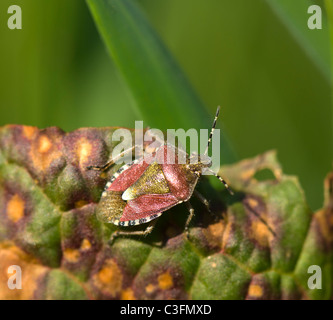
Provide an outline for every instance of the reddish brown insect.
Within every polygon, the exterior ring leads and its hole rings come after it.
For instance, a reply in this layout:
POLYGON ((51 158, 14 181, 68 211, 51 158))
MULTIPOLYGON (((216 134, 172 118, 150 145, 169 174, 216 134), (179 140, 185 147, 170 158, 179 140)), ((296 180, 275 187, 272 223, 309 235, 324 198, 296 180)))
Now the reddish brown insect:
MULTIPOLYGON (((207 155, 219 113, 219 107, 218 107, 208 141, 207 147, 204 154, 200 156, 194 153, 190 155, 186 155, 186 164, 178 164, 177 153, 178 149, 170 144, 164 143, 148 158, 136 160, 121 167, 118 171, 114 173, 110 181, 107 183, 96 211, 97 216, 101 221, 121 226, 132 226, 150 222, 149 226, 143 231, 134 231, 130 232, 116 231, 113 235, 111 241, 118 235, 147 235, 152 231, 156 218, 160 216, 163 212, 180 203, 185 202, 189 211, 189 215, 185 225, 186 234, 188 235, 188 226, 194 214, 194 210, 189 201, 193 194, 199 198, 208 208, 208 202, 201 194, 194 190, 197 183, 204 169, 209 171, 215 175, 225 186, 232 195, 232 192, 225 181, 211 170, 212 161, 207 155), (173 152, 176 161, 171 164, 165 163, 167 156, 173 152), (193 164, 193 159, 198 159, 193 164)), ((103 171, 107 169, 117 160, 113 159, 105 165, 101 167, 97 166, 91 166, 86 169, 100 170, 103 171)), ((117 159, 125 154, 127 150, 118 156, 117 159)), ((134 150, 133 146, 129 151, 134 150)))

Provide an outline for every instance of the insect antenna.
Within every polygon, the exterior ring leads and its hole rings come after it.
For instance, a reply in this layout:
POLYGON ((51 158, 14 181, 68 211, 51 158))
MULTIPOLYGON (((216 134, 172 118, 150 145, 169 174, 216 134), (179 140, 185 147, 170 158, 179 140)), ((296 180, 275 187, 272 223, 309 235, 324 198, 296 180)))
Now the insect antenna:
POLYGON ((219 114, 220 110, 220 106, 218 106, 217 109, 214 120, 211 131, 209 137, 207 146, 204 154, 206 155, 208 152, 208 151, 212 138, 217 122, 217 121, 219 114))
POLYGON ((222 177, 217 174, 212 170, 208 168, 205 169, 210 172, 220 180, 220 182, 222 182, 230 194, 230 195, 234 195, 234 193, 231 189, 227 183, 222 177))

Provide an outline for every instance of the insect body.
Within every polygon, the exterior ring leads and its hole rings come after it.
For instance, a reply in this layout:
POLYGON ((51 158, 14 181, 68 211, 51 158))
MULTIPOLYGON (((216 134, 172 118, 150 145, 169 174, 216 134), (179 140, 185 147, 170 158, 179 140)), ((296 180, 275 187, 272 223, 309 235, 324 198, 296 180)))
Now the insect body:
MULTIPOLYGON (((193 154, 186 157, 186 163, 182 164, 178 163, 177 151, 176 147, 166 143, 162 144, 154 153, 147 158, 143 158, 124 165, 112 176, 111 180, 107 183, 96 211, 97 216, 101 221, 121 226, 131 226, 151 222, 145 231, 138 231, 126 232, 118 231, 114 233, 112 239, 119 235, 146 235, 152 231, 156 219, 165 211, 178 204, 185 202, 190 213, 186 222, 185 229, 188 236, 188 226, 194 214, 194 210, 189 202, 190 197, 194 194, 208 207, 208 201, 200 194, 194 190, 199 178, 202 174, 203 170, 208 170, 218 177, 228 190, 232 193, 227 184, 224 180, 209 169, 212 164, 211 159, 207 156, 208 150, 219 113, 218 107, 206 149, 204 155, 200 156, 193 154), (174 154, 176 160, 170 164, 166 160, 170 154, 174 154), (197 161, 192 161, 195 156, 197 161)), ((102 167, 91 166, 87 169, 101 170, 105 170, 111 166, 116 160, 114 159, 102 167)))

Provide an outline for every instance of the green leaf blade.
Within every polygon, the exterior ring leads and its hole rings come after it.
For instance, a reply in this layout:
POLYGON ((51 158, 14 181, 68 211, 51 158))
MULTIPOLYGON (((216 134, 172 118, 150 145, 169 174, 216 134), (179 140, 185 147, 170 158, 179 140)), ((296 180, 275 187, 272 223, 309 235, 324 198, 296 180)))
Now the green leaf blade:
POLYGON ((307 25, 309 17, 312 15, 307 12, 309 7, 314 4, 310 1, 296 0, 292 1, 284 0, 266 0, 273 10, 308 56, 310 60, 314 63, 328 82, 331 82, 330 62, 329 35, 326 18, 324 14, 322 16, 322 29, 318 29, 310 30, 307 25))
MULTIPOLYGON (((193 128, 198 129, 211 127, 213 115, 209 113, 203 103, 194 90, 179 66, 139 8, 133 1, 105 0, 87 0, 89 6, 107 48, 128 85, 136 102, 138 114, 146 121, 146 125, 163 130, 171 128, 182 128, 186 130, 193 128)), ((232 150, 226 141, 222 139, 223 148, 222 155, 223 159, 228 162, 236 160, 232 150)))

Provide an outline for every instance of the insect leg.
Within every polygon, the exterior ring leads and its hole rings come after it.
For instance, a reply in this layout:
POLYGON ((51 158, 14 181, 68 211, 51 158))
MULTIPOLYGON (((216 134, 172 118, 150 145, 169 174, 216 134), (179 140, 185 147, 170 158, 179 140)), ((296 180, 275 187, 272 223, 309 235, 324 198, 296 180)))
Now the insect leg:
POLYGON ((194 216, 194 209, 188 200, 187 202, 185 202, 186 205, 189 211, 189 215, 186 221, 185 226, 185 231, 187 239, 189 239, 189 225, 191 221, 194 216))
POLYGON ((194 194, 200 201, 201 202, 206 206, 208 212, 211 212, 209 202, 201 193, 196 190, 194 190, 194 194))
POLYGON ((87 170, 104 171, 106 170, 113 164, 123 156, 128 153, 133 151, 135 149, 136 145, 135 145, 130 148, 126 150, 125 150, 118 155, 114 158, 112 159, 104 165, 102 166, 89 166, 86 168, 87 170))
POLYGON ((113 243, 114 239, 120 236, 133 236, 137 235, 142 236, 146 236, 151 233, 157 221, 158 220, 152 220, 145 230, 141 231, 115 231, 112 235, 109 241, 110 246, 113 243))

